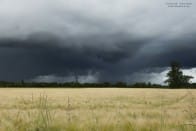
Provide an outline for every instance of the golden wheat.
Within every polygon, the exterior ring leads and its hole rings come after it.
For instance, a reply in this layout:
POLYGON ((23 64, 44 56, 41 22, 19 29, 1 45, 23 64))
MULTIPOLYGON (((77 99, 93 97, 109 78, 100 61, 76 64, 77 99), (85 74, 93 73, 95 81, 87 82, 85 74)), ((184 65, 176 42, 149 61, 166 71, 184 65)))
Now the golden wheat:
POLYGON ((146 131, 180 131, 192 131, 196 130, 195 122, 196 118, 196 105, 195 101, 196 95, 196 90, 176 89, 143 89, 109 88, 93 88, 63 89, 57 88, 59 89, 17 88, 0 88, 0 131, 74 131, 146 131))

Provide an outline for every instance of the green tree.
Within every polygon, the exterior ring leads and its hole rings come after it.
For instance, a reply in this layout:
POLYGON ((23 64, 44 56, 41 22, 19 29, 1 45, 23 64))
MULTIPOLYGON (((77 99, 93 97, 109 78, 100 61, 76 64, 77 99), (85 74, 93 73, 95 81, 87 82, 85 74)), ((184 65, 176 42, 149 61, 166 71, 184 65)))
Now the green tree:
POLYGON ((168 83, 169 87, 173 88, 177 88, 185 86, 188 86, 189 84, 190 79, 194 78, 191 76, 183 75, 183 73, 180 68, 180 64, 177 62, 172 62, 171 64, 171 68, 170 70, 167 74, 168 79, 164 82, 167 83, 168 83))

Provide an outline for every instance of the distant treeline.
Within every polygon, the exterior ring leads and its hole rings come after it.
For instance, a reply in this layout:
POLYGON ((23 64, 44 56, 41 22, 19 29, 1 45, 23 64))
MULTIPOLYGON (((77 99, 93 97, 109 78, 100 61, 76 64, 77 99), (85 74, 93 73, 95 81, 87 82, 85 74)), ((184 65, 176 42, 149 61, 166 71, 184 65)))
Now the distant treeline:
MULTIPOLYGON (((78 83, 74 82, 58 83, 55 82, 51 83, 39 82, 41 83, 35 82, 23 82, 25 81, 17 82, 12 82, 0 81, 0 87, 24 87, 31 88, 29 87, 46 88, 51 87, 51 88, 55 87, 56 88, 86 88, 84 87, 98 88, 102 87, 103 88, 107 87, 108 88, 116 88, 114 87, 121 88, 170 88, 167 86, 160 85, 158 84, 146 83, 140 82, 142 83, 128 84, 124 82, 110 83, 111 82, 95 83, 78 83)), ((196 83, 195 83, 188 85, 188 88, 196 88, 196 83)))
POLYGON ((158 87, 162 87, 162 85, 153 84, 149 83, 137 83, 130 85, 124 82, 110 83, 111 82, 95 83, 86 83, 70 82, 60 83, 52 82, 54 83, 38 82, 23 82, 25 81, 17 82, 12 82, 0 81, 0 87, 139 87, 141 88, 148 87, 146 88, 150 87, 154 88, 158 87))

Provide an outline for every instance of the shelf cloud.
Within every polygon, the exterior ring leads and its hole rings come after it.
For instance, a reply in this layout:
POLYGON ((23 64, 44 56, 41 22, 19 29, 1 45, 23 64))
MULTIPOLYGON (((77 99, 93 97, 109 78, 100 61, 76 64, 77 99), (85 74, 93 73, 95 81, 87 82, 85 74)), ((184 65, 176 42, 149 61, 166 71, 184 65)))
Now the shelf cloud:
MULTIPOLYGON (((166 5, 166 1, 160 0, 139 1, 133 0, 123 0, 119 1, 109 0, 55 0, 56 1, 42 0, 37 1, 31 0, 20 0, 16 1, 10 0, 0 0, 0 61, 0 80, 14 81, 25 80, 44 80, 48 79, 54 81, 63 81, 71 78, 70 74, 74 73, 81 76, 84 82, 126 81, 131 83, 135 81, 133 77, 127 76, 134 76, 134 73, 144 71, 142 70, 150 69, 149 73, 150 75, 162 72, 162 70, 154 70, 158 68, 168 68, 170 61, 175 60, 180 62, 184 69, 191 69, 195 68, 196 64, 194 60, 196 56, 196 28, 195 24, 196 18, 195 14, 196 10, 193 0, 187 0, 193 3, 191 7, 183 8, 171 8, 166 5), (92 72, 92 77, 89 78, 89 72, 92 72), (87 75, 87 78, 82 77, 87 75)), ((150 80, 156 83, 157 80, 150 80)))

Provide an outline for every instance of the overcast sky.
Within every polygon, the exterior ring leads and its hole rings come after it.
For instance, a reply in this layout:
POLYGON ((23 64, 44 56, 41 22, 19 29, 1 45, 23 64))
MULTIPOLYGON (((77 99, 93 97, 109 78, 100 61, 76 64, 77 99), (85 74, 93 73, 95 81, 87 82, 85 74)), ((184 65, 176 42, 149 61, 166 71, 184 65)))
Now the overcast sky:
MULTIPOLYGON (((172 1, 170 0, 150 0, 146 1, 140 0, 0 0, 0 80, 13 81, 25 80, 42 81, 56 81, 60 82, 65 81, 72 81, 77 73, 80 82, 126 81, 127 82, 146 81, 151 81, 155 83, 161 83, 164 78, 164 74, 168 69, 169 63, 173 60, 179 61, 188 74, 195 75, 196 73, 195 69, 196 65, 195 56, 196 58, 196 8, 194 0, 183 0, 192 4, 190 7, 168 7, 167 3, 172 1)), ((171 0, 174 2, 180 2, 181 0, 171 0)))

